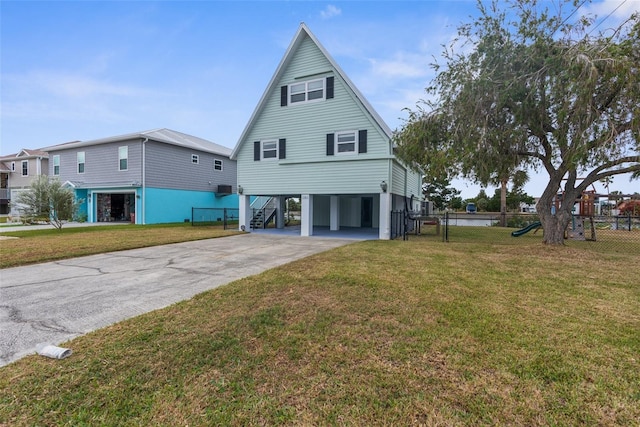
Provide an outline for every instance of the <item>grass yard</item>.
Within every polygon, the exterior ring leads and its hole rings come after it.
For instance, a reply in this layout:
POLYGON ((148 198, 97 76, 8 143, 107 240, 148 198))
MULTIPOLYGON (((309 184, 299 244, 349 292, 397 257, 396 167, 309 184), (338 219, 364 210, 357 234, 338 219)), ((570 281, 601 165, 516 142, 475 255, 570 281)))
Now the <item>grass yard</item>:
POLYGON ((448 243, 413 236, 410 241, 379 241, 359 242, 292 263, 197 296, 192 299, 91 333, 67 343, 75 353, 61 362, 32 355, 0 369, 0 425, 448 425, 638 425, 640 413, 640 247, 621 253, 608 253, 586 247, 544 247, 538 238, 489 239, 500 228, 457 229, 456 241, 448 243))
POLYGON ((0 262, 0 268, 4 268, 108 252, 218 237, 226 236, 239 233, 233 230, 224 230, 222 226, 196 226, 182 224, 134 225, 128 224, 103 226, 71 227, 60 230, 54 229, 3 232, 0 236, 18 237, 18 239, 2 240, 0 244, 1 253, 0 262))

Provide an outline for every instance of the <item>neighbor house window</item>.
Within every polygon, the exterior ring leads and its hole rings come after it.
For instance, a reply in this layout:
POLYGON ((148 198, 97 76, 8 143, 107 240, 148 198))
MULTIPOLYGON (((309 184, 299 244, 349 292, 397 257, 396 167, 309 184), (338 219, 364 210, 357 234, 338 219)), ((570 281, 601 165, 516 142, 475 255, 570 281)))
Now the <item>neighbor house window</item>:
POLYGON ((267 140, 262 142, 262 160, 273 159, 277 159, 278 147, 278 140, 267 140))
POLYGON ((118 148, 119 168, 120 171, 124 171, 128 170, 128 146, 123 146, 118 148))
POLYGON ((22 170, 22 176, 28 176, 28 160, 25 160, 21 162, 22 170))
POLYGON ((199 155, 193 154, 191 156, 191 160, 192 164, 199 164, 199 155))
POLYGON ((217 171, 222 171, 223 169, 223 161, 218 159, 214 159, 214 170, 217 171))
POLYGON ((325 99, 324 98, 325 79, 316 79, 318 80, 313 80, 289 85, 289 100, 291 104, 308 102, 325 99))
POLYGON ((77 174, 81 174, 85 172, 85 152, 77 152, 77 174))
POLYGON ((55 176, 59 176, 60 174, 60 155, 54 155, 53 158, 53 175, 55 176))

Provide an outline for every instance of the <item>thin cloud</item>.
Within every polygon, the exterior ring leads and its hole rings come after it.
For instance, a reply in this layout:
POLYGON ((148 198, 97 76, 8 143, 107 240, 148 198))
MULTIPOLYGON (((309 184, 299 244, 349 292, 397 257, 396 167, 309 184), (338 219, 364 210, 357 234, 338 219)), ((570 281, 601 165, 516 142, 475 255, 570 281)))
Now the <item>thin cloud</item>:
POLYGON ((341 15, 342 11, 341 9, 333 5, 328 5, 325 9, 320 12, 321 17, 324 19, 328 19, 337 16, 341 15))

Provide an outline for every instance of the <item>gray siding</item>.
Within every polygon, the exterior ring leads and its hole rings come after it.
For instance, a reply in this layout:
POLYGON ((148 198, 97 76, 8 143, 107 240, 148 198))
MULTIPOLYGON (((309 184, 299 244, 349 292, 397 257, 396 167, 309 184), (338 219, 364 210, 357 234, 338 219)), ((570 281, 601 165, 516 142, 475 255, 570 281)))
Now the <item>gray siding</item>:
POLYGON ((9 177, 8 186, 11 188, 18 189, 29 188, 32 182, 40 175, 48 175, 48 160, 45 158, 37 159, 39 158, 27 158, 23 159, 19 158, 18 159, 5 162, 9 168, 11 163, 15 161, 15 171, 8 173, 9 177), (22 176, 22 161, 28 161, 28 176, 22 176), (38 170, 38 163, 40 163, 40 170, 38 170))
MULTIPOLYGON (((232 185, 232 191, 236 191, 236 162, 224 156, 148 140, 144 145, 146 160, 145 164, 146 178, 145 185, 149 187, 185 190, 211 191, 216 192, 218 185, 232 185), (214 159, 223 160, 223 171, 214 171, 214 159), (191 154, 199 155, 199 164, 191 164, 191 154)), ((49 156, 60 155, 60 173, 58 177, 62 182, 70 181, 84 188, 91 187, 140 187, 143 181, 142 170, 143 143, 140 139, 102 144, 71 149, 51 151, 49 156), (128 170, 119 171, 118 149, 123 146, 128 146, 128 170), (80 150, 85 152, 85 172, 81 174, 77 173, 77 154, 80 150)), ((49 174, 53 176, 53 160, 49 165, 49 174)))
POLYGON ((149 141, 146 145, 146 186, 150 187, 174 189, 182 189, 217 192, 217 185, 232 185, 232 192, 236 191, 237 162, 224 156, 157 142, 149 141), (223 160, 223 171, 214 171, 214 159, 223 160), (199 164, 193 164, 191 160, 192 154, 199 155, 199 164))
MULTIPOLYGON (((62 182, 70 181, 79 184, 83 187, 94 186, 113 186, 132 185, 133 182, 142 182, 141 163, 141 140, 131 140, 129 141, 117 142, 71 149, 50 151, 49 155, 51 159, 56 155, 60 155, 60 173, 58 177, 62 182), (128 171, 119 171, 118 149, 122 146, 128 146, 128 171), (77 152, 85 151, 85 173, 78 173, 77 164, 77 152)), ((53 177, 53 159, 49 164, 49 175, 53 177)))

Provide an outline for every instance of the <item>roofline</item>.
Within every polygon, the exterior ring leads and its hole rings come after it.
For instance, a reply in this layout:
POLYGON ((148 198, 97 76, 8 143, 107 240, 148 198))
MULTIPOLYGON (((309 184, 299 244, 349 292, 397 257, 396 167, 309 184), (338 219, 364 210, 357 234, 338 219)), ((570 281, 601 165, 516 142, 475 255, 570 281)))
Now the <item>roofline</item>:
MULTIPOLYGON (((184 145, 159 137, 153 135, 154 132, 164 131, 168 131, 184 135, 202 140, 230 151, 231 149, 201 138, 164 128, 157 128, 151 130, 127 134, 84 141, 75 141, 46 147, 42 149, 51 152, 63 150, 104 144, 109 143, 139 139, 144 141, 145 139, 177 146, 181 147, 185 147, 184 145)), ((188 147, 194 150, 201 151, 228 157, 229 153, 213 149, 211 150, 193 147, 188 147)))
POLYGON ((392 131, 371 105, 348 77, 329 53, 310 30, 304 22, 301 23, 271 79, 245 127, 230 156, 231 159, 235 159, 242 143, 249 131, 252 127, 257 117, 263 109, 268 96, 271 92, 275 84, 283 74, 285 66, 290 62, 291 56, 295 48, 301 43, 303 31, 312 40, 327 59, 338 75, 342 78, 377 124, 391 141, 392 135, 392 131))

